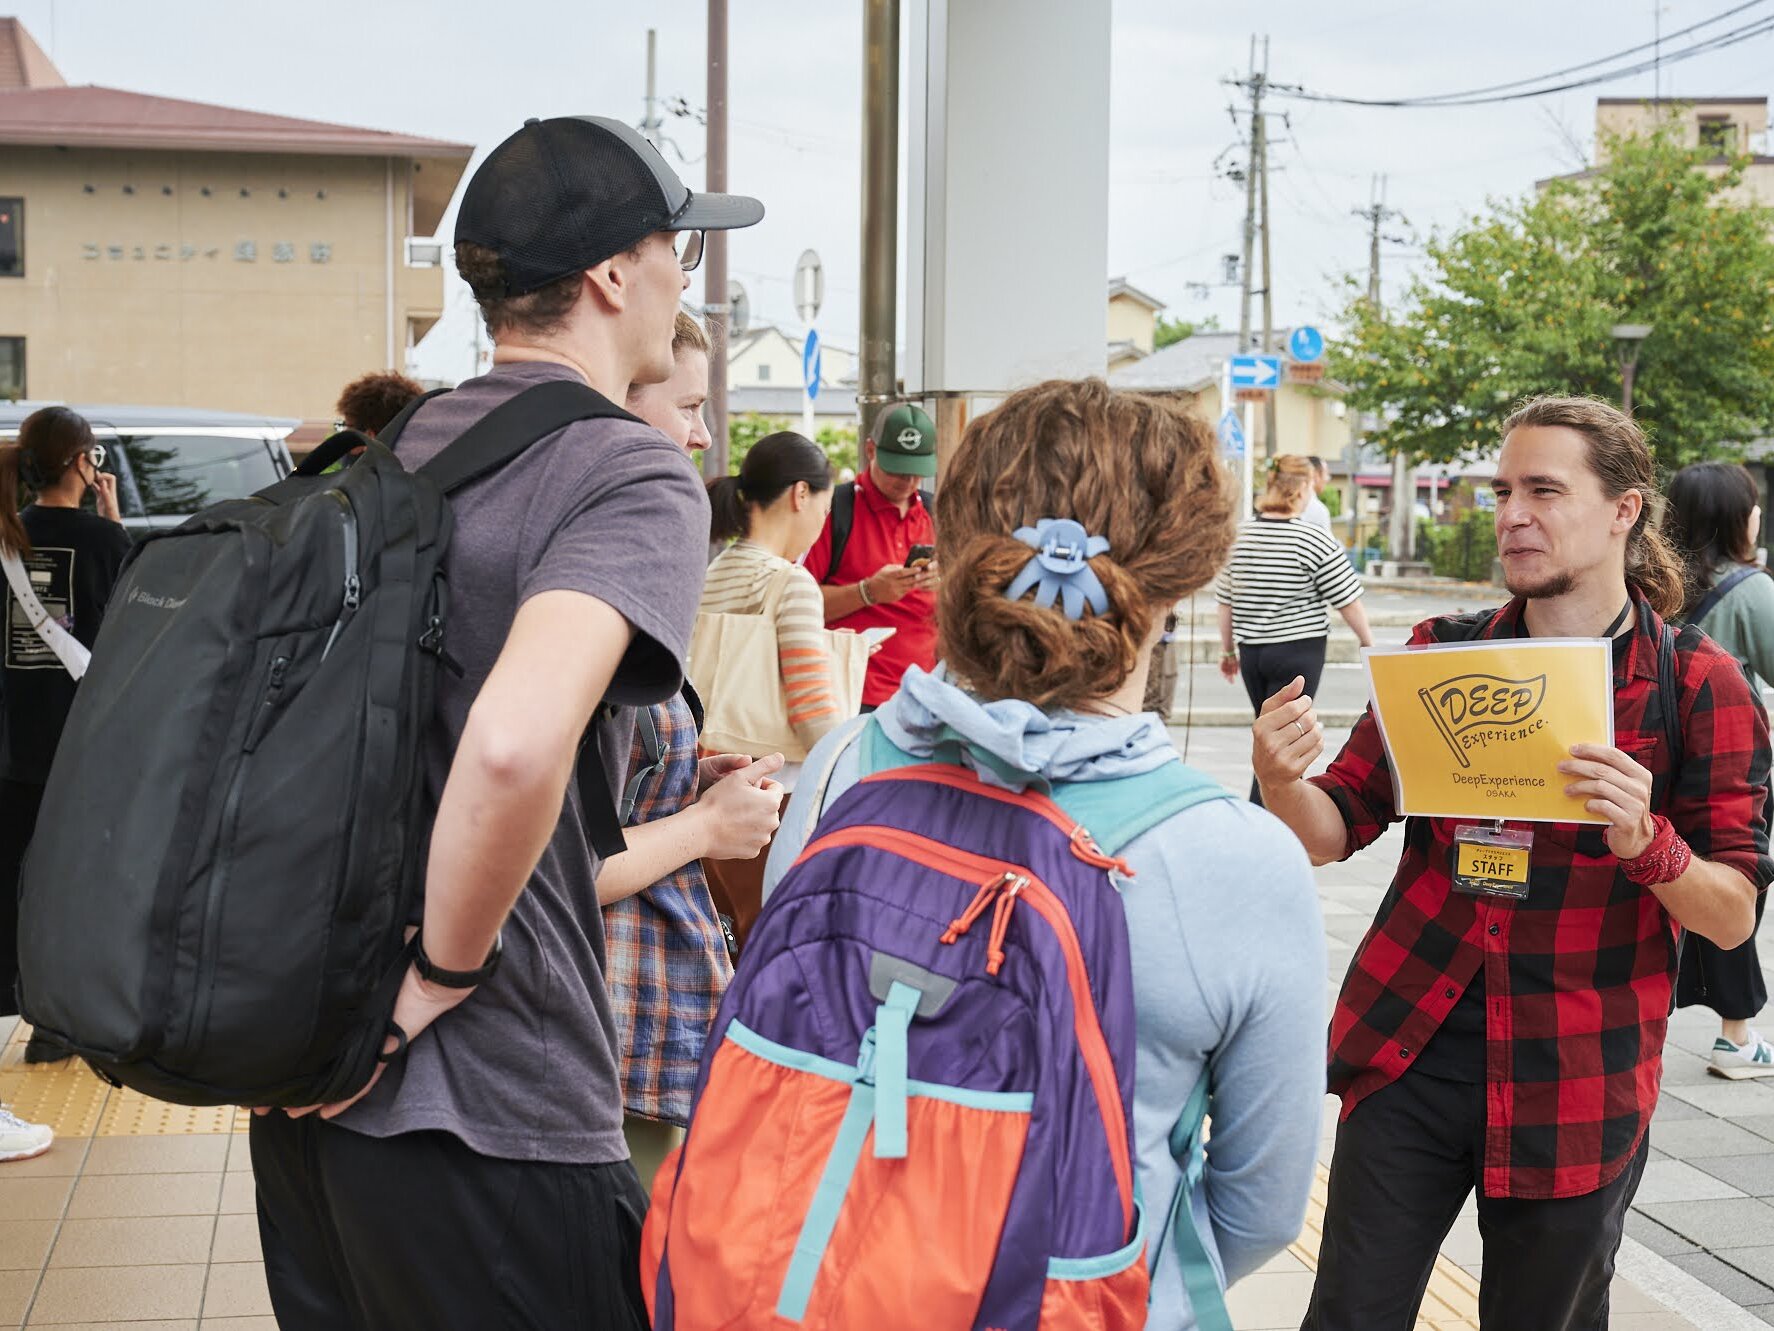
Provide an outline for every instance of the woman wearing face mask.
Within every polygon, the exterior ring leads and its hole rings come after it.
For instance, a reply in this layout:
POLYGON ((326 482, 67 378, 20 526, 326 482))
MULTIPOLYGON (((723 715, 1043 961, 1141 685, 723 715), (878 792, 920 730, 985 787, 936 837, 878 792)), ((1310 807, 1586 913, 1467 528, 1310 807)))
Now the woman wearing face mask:
MULTIPOLYGON (((781 789, 769 778, 781 760, 756 763, 742 755, 715 755, 698 761, 698 718, 687 691, 638 712, 622 806, 629 850, 602 863, 596 882, 606 933, 606 975, 623 1063, 625 1132, 635 1169, 648 1187, 667 1151, 681 1139, 704 1041, 733 970, 701 860, 755 857, 776 827, 781 789)), ((674 374, 659 384, 631 386, 625 404, 628 410, 692 453, 709 446, 701 409, 707 392, 708 341, 699 323, 680 311, 674 332, 674 374)))
MULTIPOLYGON (((115 477, 100 471, 104 454, 86 420, 65 407, 48 407, 23 420, 17 441, 0 445, 0 550, 20 558, 43 609, 81 644, 90 649, 97 636, 103 611, 130 545, 117 505, 115 477), (89 491, 95 498, 96 516, 80 507, 89 491)), ((38 633, 9 585, 5 586, 4 710, 0 714, 0 1015, 16 1014, 17 942, 17 885, 24 851, 33 834, 50 766, 75 694, 76 680, 38 633)), ((26 1124, 0 1108, 0 1161, 27 1158, 47 1149, 54 1135, 46 1126, 26 1124)), ((28 1057, 36 1061, 65 1055, 34 1042, 28 1057)))

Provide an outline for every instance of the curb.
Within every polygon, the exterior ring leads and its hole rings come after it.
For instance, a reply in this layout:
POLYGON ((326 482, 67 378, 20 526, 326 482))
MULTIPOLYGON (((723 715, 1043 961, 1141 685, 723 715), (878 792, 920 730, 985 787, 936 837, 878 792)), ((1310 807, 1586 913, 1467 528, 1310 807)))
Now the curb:
POLYGON ((1765 1331, 1766 1324, 1757 1316, 1628 1235, 1624 1237, 1616 1258, 1616 1277, 1622 1277, 1642 1293, 1665 1306, 1671 1314, 1707 1331, 1765 1331))

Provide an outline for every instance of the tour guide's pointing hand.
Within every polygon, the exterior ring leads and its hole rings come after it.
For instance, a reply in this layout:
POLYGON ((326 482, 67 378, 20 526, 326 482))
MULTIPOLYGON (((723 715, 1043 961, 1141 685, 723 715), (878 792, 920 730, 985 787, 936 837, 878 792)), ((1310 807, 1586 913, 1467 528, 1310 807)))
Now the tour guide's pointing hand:
POLYGON ((1558 772, 1578 779, 1564 787, 1566 795, 1585 798, 1586 811, 1607 819, 1609 825, 1604 837, 1610 851, 1620 860, 1634 860, 1644 853, 1654 838, 1655 829, 1650 810, 1653 775, 1623 751, 1606 745, 1578 744, 1571 747, 1572 759, 1559 763, 1558 772))
POLYGON ((1253 726, 1253 770, 1261 787, 1280 787, 1301 779, 1324 750, 1323 726, 1315 716, 1312 699, 1304 694, 1304 677, 1298 676, 1265 702, 1253 726))

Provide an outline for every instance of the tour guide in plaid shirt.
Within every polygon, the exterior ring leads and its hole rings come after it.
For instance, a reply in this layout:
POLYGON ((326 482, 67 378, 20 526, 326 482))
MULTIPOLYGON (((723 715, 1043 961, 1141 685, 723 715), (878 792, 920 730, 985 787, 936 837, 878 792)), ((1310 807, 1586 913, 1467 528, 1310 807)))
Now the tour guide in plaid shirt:
MULTIPOLYGON (((1734 660, 1692 627, 1675 638, 1675 700, 1658 688, 1662 619, 1682 604, 1679 568, 1649 522, 1655 472, 1642 432, 1617 410, 1591 399, 1530 401, 1507 421, 1495 484, 1498 548, 1513 601, 1495 613, 1418 625, 1413 643, 1476 637, 1613 637, 1616 746, 1576 745, 1557 775, 1606 825, 1532 824, 1529 895, 1520 901, 1451 890, 1452 819, 1410 819, 1400 869, 1346 976, 1330 1031, 1330 1087, 1343 1097, 1315 1295, 1304 1324, 1311 1331, 1404 1331, 1411 1327, 1441 1241, 1475 1185, 1484 1245, 1481 1324, 1502 1331, 1606 1328, 1609 1286, 1626 1212, 1643 1170, 1677 963, 1677 930, 1690 929, 1729 949, 1751 934, 1756 893, 1771 877, 1762 801, 1770 763, 1767 717, 1734 660), (1662 709, 1674 704, 1681 728, 1680 772, 1673 772, 1662 709)), ((1318 863, 1341 859, 1375 840, 1397 816, 1390 773, 1370 710, 1324 776, 1302 779, 1323 748, 1322 729, 1298 680, 1267 702, 1254 728, 1253 761, 1267 807, 1292 828, 1318 863)))

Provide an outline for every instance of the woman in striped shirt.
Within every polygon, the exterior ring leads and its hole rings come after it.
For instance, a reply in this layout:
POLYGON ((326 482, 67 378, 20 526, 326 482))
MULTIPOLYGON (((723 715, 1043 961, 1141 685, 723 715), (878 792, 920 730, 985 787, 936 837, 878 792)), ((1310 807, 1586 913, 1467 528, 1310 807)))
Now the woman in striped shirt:
MULTIPOLYGON (((821 594, 812 576, 796 566, 823 529, 832 499, 832 470, 822 450, 802 435, 785 431, 762 438, 749 452, 738 476, 717 479, 709 485, 712 540, 736 539, 710 565, 700 608, 704 613, 763 614, 769 593, 782 576, 788 579, 774 609, 782 684, 790 725, 807 750, 842 720, 836 703, 821 594)), ((792 789, 793 772, 785 767, 781 780, 792 789)))
MULTIPOLYGON (((1296 677, 1303 677, 1305 694, 1316 694, 1325 661, 1329 626, 1326 604, 1337 609, 1364 648, 1373 642, 1361 598, 1364 588, 1340 544, 1327 532, 1301 518, 1313 491, 1311 465, 1305 457, 1286 456, 1275 459, 1256 516, 1241 525, 1232 553, 1215 586, 1222 646, 1221 673, 1229 681, 1241 675, 1254 710, 1296 677)), ((1249 799, 1262 803, 1254 779, 1249 799)))

